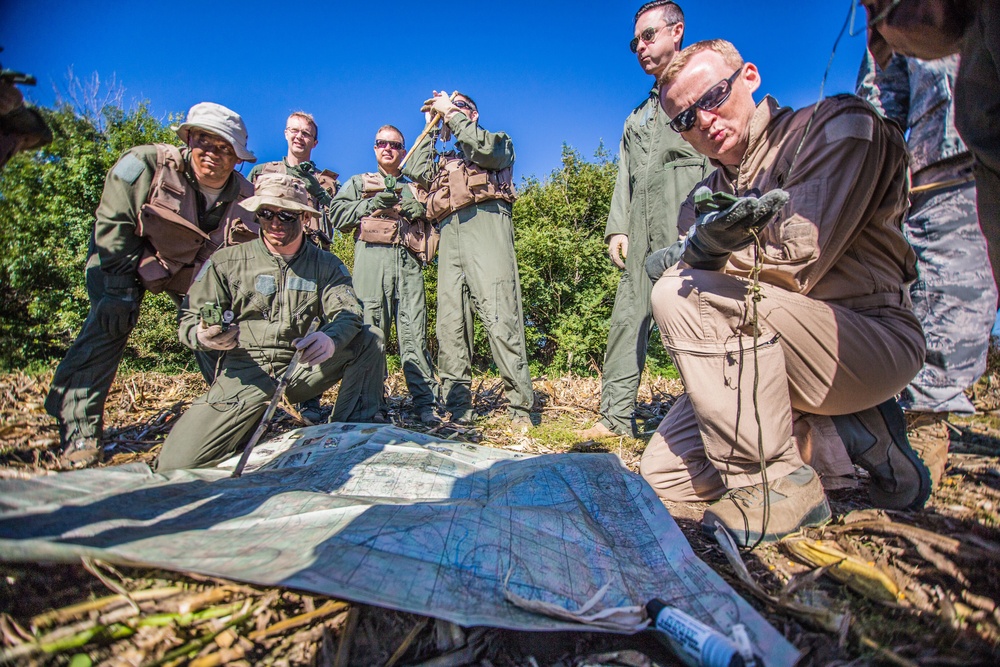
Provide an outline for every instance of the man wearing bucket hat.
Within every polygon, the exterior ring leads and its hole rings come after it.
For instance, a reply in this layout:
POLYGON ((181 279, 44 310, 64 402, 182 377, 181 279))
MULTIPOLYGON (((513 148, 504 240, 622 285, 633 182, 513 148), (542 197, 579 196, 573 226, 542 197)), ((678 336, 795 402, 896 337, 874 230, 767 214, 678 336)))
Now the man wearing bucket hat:
MULTIPOLYGON (((217 248, 257 237, 257 227, 252 214, 240 206, 241 201, 253 194, 253 186, 234 169, 239 162, 257 160, 247 148, 247 132, 241 116, 219 104, 204 102, 192 106, 184 123, 173 128, 186 147, 155 143, 132 148, 121 157, 107 175, 90 245, 86 267, 86 283, 91 306, 79 335, 56 370, 44 407, 59 422, 63 467, 83 467, 100 461, 104 403, 138 316, 144 292, 165 292, 179 304, 199 268, 217 248)), ((215 373, 213 356, 199 353, 198 362, 207 380, 215 373)))
POLYGON ((255 429, 296 350, 301 350, 300 364, 285 390, 291 402, 301 402, 319 395, 338 382, 342 381, 331 420, 343 422, 370 422, 376 416, 383 393, 384 360, 382 331, 363 324, 363 308, 354 291, 348 269, 336 256, 304 241, 302 214, 314 214, 305 182, 285 174, 264 174, 256 182, 256 194, 243 202, 243 206, 256 214, 261 236, 253 241, 220 250, 204 265, 191 287, 187 300, 181 310, 179 338, 192 349, 227 351, 217 377, 207 393, 197 399, 176 424, 164 444, 157 463, 157 471, 210 466, 234 454, 255 429), (233 314, 231 325, 204 323, 200 314, 206 304, 233 314), (322 322, 317 332, 307 333, 315 316, 322 322))

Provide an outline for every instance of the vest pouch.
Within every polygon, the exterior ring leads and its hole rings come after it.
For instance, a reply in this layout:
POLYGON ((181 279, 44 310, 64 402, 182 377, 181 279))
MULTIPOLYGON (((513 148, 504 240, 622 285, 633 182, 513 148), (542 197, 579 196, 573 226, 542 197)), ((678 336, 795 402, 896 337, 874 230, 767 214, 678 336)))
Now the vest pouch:
POLYGON ((491 200, 496 198, 490 183, 489 174, 484 171, 474 171, 470 169, 468 175, 468 187, 471 195, 476 203, 491 200))
POLYGON ((254 214, 244 209, 240 209, 239 217, 235 217, 227 223, 224 245, 228 246, 251 241, 259 237, 260 229, 260 225, 256 222, 254 214))
POLYGON ((413 223, 403 220, 400 224, 400 230, 401 242, 410 250, 424 263, 431 262, 436 254, 440 238, 440 233, 437 227, 431 222, 423 220, 413 223))
MULTIPOLYGON (((135 233, 146 240, 147 246, 140 261, 138 273, 145 286, 152 292, 157 293, 167 289, 174 291, 173 286, 176 282, 163 277, 164 270, 171 278, 186 267, 192 267, 209 238, 206 234, 175 212, 155 204, 145 204, 141 209, 135 233)), ((185 293, 187 289, 186 285, 177 293, 185 293)))
POLYGON ((370 217, 366 217, 361 219, 357 235, 357 239, 367 243, 382 244, 393 244, 399 242, 399 226, 396 219, 370 217))

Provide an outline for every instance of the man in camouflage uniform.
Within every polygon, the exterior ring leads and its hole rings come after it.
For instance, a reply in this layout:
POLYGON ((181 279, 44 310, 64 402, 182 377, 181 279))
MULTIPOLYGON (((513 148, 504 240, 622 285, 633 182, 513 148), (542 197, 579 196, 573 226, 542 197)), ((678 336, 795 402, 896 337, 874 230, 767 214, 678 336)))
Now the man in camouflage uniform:
POLYGON ((385 124, 376 132, 374 148, 378 172, 353 175, 338 192, 330 206, 330 220, 334 228, 345 233, 354 233, 356 238, 353 273, 356 292, 363 303, 365 323, 380 328, 386 335, 395 321, 401 363, 413 404, 413 411, 424 425, 441 423, 435 412, 438 388, 434 376, 426 339, 426 309, 423 264, 433 258, 425 255, 421 258, 407 243, 411 228, 416 227, 420 238, 432 232, 430 224, 423 219, 425 208, 416 198, 415 187, 402 176, 399 166, 406 153, 403 135, 395 126, 385 124))
POLYGON ((471 389, 473 337, 473 308, 477 312, 489 338, 493 358, 502 377, 514 427, 524 430, 531 426, 529 414, 534 402, 526 348, 518 268, 514 248, 512 205, 515 198, 511 174, 515 157, 512 141, 505 132, 492 133, 478 126, 478 107, 470 97, 457 92, 453 97, 437 92, 423 104, 421 112, 438 115, 443 119, 442 133, 455 136, 455 151, 443 153, 435 160, 436 133, 414 146, 402 172, 428 192, 426 217, 439 224, 441 234, 438 267, 437 337, 439 348, 438 366, 445 406, 457 423, 474 420, 471 389))
MULTIPOLYGON (((270 173, 288 174, 305 182, 310 196, 310 205, 319 211, 318 215, 308 217, 305 221, 306 225, 305 232, 312 241, 324 249, 329 249, 334 233, 329 219, 328 208, 339 187, 336 173, 326 170, 319 170, 311 159, 311 153, 318 143, 318 127, 312 115, 302 111, 295 111, 286 120, 285 136, 288 148, 286 156, 283 160, 263 163, 254 166, 247 178, 254 184, 260 175, 270 173)), ((328 414, 328 409, 323 409, 319 396, 296 406, 302 416, 314 423, 322 421, 328 414)))
MULTIPOLYGON (((91 306, 79 335, 56 370, 45 404, 46 411, 58 420, 65 467, 80 467, 100 461, 104 404, 139 313, 145 290, 165 291, 179 304, 195 272, 216 247, 248 238, 256 230, 251 214, 238 204, 253 192, 253 186, 234 169, 242 161, 255 161, 255 155, 246 148, 247 132, 241 116, 223 106, 205 101, 190 108, 185 123, 173 128, 186 146, 183 150, 164 144, 138 146, 127 151, 107 174, 86 263, 86 284, 91 306)), ((209 382, 214 375, 216 355, 197 354, 203 374, 209 382)))
POLYGON ((304 182, 285 174, 269 174, 259 177, 254 196, 244 201, 245 208, 255 212, 261 231, 258 239, 218 251, 200 272, 181 311, 179 333, 180 340, 191 348, 227 351, 220 373, 207 393, 197 399, 176 424, 164 444, 157 463, 157 471, 210 466, 234 454, 254 431, 296 350, 301 350, 300 364, 286 388, 288 399, 301 401, 321 394, 342 379, 332 420, 365 423, 377 413, 384 385, 382 332, 362 324, 362 306, 354 293, 348 269, 336 256, 304 241, 302 215, 316 215, 304 182), (233 313, 233 325, 207 324, 200 315, 207 304, 233 313), (313 318, 322 320, 318 331, 307 333, 313 318))
POLYGON ((998 298, 984 238, 976 212, 976 190, 973 175, 973 157, 955 129, 953 89, 960 58, 956 55, 929 61, 895 55, 882 70, 868 51, 859 72, 858 94, 871 102, 887 117, 907 130, 912 174, 911 207, 903 228, 917 255, 917 278, 910 290, 914 310, 921 321, 927 345, 926 361, 915 379, 902 392, 898 399, 908 414, 910 443, 927 463, 935 486, 940 480, 946 463, 949 438, 945 423, 950 412, 973 413, 975 409, 963 392, 985 371, 987 351, 998 298))
MULTIPOLYGON (((643 268, 644 262, 651 252, 671 245, 677 238, 677 216, 680 205, 693 187, 712 170, 706 159, 667 127, 669 119, 659 107, 657 83, 647 97, 626 119, 621 141, 618 172, 605 234, 612 263, 624 270, 619 284, 611 317, 608 342, 602 373, 600 420, 591 428, 577 433, 579 437, 588 439, 633 434, 632 418, 642 372, 645 364, 652 313, 650 298, 652 285, 643 268)), ((683 12, 677 4, 664 0, 655 0, 641 6, 634 17, 634 37, 630 46, 644 71, 658 80, 682 45, 685 24, 683 12)))

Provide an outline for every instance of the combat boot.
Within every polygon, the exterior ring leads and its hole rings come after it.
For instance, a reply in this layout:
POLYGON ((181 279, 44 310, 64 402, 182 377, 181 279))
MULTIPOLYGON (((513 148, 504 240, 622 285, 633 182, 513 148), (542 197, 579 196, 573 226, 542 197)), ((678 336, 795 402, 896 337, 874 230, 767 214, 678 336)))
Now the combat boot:
POLYGON ((802 466, 788 475, 769 481, 766 488, 763 483, 730 490, 706 510, 702 523, 705 532, 713 533, 717 525, 723 526, 732 535, 739 546, 751 546, 759 540, 763 531, 763 542, 773 542, 804 527, 818 525, 828 520, 832 515, 819 477, 810 466, 802 466), (764 526, 765 504, 767 504, 767 522, 764 526))
POLYGON ((923 412, 906 412, 907 436, 910 444, 916 453, 929 469, 932 488, 937 488, 943 476, 947 461, 950 442, 949 431, 947 424, 949 413, 923 412))
POLYGON ((869 492, 872 502, 877 507, 895 510, 915 510, 923 507, 930 495, 931 489, 931 478, 928 468, 911 446, 906 436, 906 421, 902 409, 894 399, 890 399, 876 406, 850 415, 833 416, 832 419, 853 463, 865 469, 871 477, 869 492))
POLYGON ((60 465, 63 470, 81 469, 100 463, 102 459, 103 451, 98 439, 93 437, 86 437, 77 439, 69 443, 65 448, 59 460, 60 465))

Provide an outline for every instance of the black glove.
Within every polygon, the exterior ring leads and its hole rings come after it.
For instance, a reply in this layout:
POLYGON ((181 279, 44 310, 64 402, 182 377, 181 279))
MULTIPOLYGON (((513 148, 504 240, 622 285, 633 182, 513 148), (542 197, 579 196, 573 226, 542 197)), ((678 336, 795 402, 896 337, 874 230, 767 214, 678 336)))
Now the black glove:
POLYGON ((394 191, 380 191, 371 197, 372 207, 371 211, 382 209, 387 209, 392 207, 399 202, 399 197, 394 191))
POLYGON ((788 201, 790 195, 782 189, 774 189, 759 197, 742 197, 725 210, 701 214, 686 239, 682 259, 693 268, 712 270, 721 269, 726 263, 731 252, 747 247, 753 240, 752 230, 759 229, 768 223, 773 217, 788 201))
POLYGON ((105 294, 97 303, 95 308, 98 324, 106 332, 115 337, 126 336, 135 327, 139 315, 141 292, 133 276, 122 276, 104 275, 105 294))
POLYGON ((408 220, 413 220, 424 217, 425 213, 425 206, 415 199, 411 198, 406 198, 400 201, 399 209, 402 216, 408 220))
POLYGON ((647 259, 645 263, 645 270, 651 282, 656 283, 669 267, 677 263, 681 256, 684 250, 684 241, 677 241, 672 245, 653 252, 647 259))

